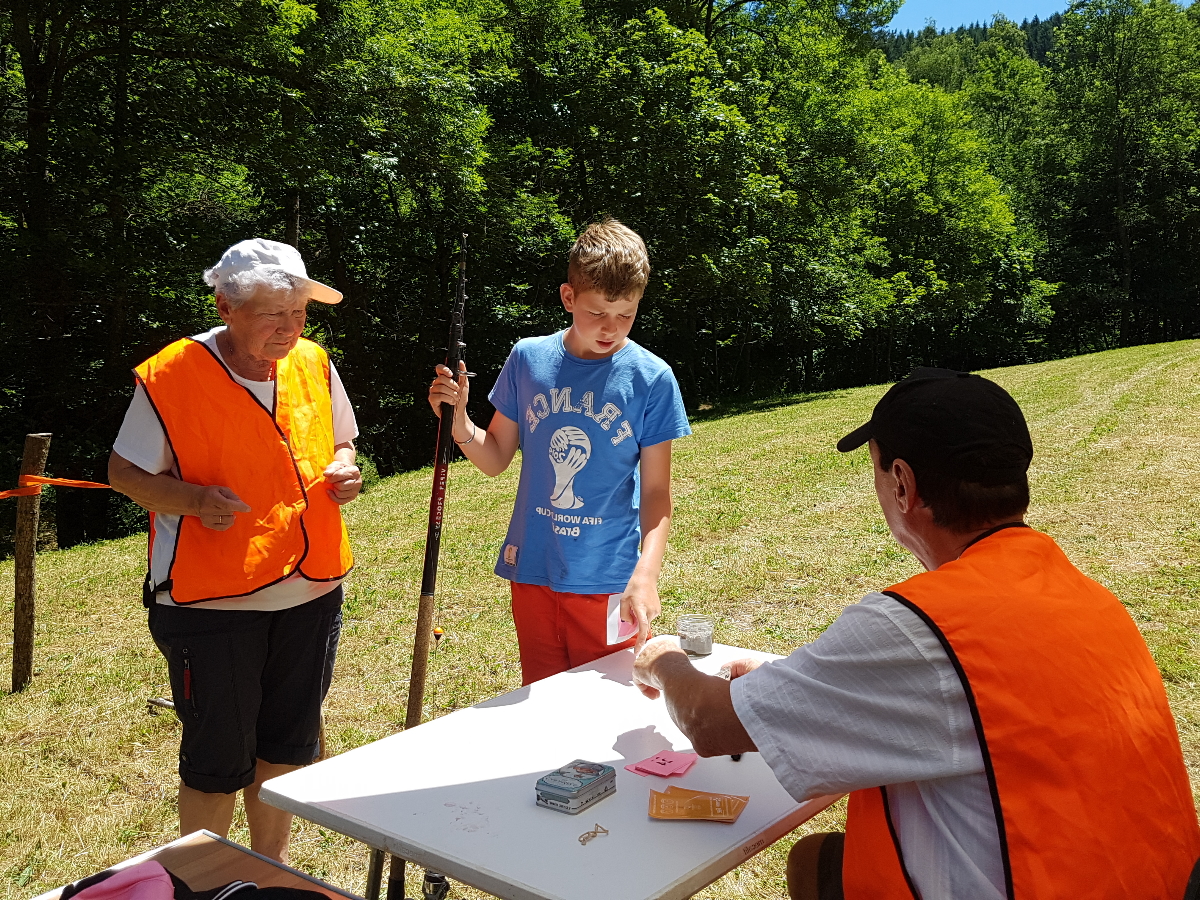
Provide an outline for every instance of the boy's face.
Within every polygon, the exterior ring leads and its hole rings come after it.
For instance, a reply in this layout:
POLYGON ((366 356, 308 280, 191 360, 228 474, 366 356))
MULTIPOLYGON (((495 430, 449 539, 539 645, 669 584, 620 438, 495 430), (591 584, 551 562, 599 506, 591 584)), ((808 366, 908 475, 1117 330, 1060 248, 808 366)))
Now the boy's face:
POLYGON ((573 324, 564 339, 567 349, 572 355, 585 359, 598 359, 610 356, 625 346, 637 312, 640 296, 610 300, 600 291, 593 289, 576 290, 570 283, 560 285, 560 294, 564 307, 572 316, 573 324))

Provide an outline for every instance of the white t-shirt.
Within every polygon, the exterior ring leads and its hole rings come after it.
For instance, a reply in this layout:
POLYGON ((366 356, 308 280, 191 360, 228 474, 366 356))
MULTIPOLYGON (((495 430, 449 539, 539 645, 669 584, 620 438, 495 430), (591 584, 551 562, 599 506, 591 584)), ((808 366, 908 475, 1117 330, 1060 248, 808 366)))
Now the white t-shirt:
MULTIPOLYGON (((113 449, 120 456, 151 474, 175 471, 175 459, 160 421, 140 383, 136 388, 113 449)), ((211 609, 272 611, 298 606, 334 590, 341 581, 318 582, 308 581, 297 572, 283 581, 236 600, 216 600, 187 605, 211 609)), ((166 581, 180 520, 180 516, 156 514, 152 577, 155 585, 166 581)), ((336 370, 330 361, 331 393, 335 444, 350 442, 359 435, 354 412, 336 370)), ((245 380, 230 370, 231 377, 239 384, 247 388, 268 411, 274 405, 274 382, 245 380)), ((224 363, 216 338, 226 327, 220 326, 193 338, 203 343, 224 363)), ((168 591, 160 591, 156 598, 159 604, 175 605, 168 591)))
POLYGON ((731 691, 736 713, 780 783, 799 801, 820 795, 886 785, 890 810, 908 870, 923 900, 1003 900, 1005 892, 999 837, 978 739, 962 684, 939 639, 913 611, 890 597, 874 592, 846 610, 817 640, 732 682, 731 691))

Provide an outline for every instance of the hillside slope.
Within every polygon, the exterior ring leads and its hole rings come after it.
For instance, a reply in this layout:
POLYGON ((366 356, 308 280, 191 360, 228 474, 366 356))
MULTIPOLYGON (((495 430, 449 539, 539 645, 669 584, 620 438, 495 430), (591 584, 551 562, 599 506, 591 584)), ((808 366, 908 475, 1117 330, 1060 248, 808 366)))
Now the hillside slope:
MULTIPOLYGON (((172 715, 147 716, 145 700, 168 693, 165 669, 146 632, 140 598, 144 540, 135 538, 42 555, 35 684, 21 696, 0 695, 0 880, 6 897, 27 897, 173 837, 177 723, 172 715)), ((891 541, 874 499, 866 451, 842 456, 833 449, 837 438, 866 419, 883 386, 794 398, 725 415, 702 414, 693 437, 677 443, 675 524, 662 585, 664 631, 682 611, 717 615, 719 641, 783 653, 818 635, 848 602, 917 571, 917 564, 891 541)), ((1200 341, 1122 350, 988 373, 1013 392, 1027 413, 1036 446, 1031 523, 1055 536, 1077 564, 1117 592, 1138 622, 1164 674, 1193 772, 1200 763, 1200 698, 1195 640, 1200 618, 1194 596, 1200 581, 1200 341)), ((346 627, 326 717, 334 753, 395 732, 403 716, 430 479, 429 470, 388 478, 347 510, 358 563, 347 585, 346 627)), ((517 484, 515 470, 491 481, 461 462, 453 468, 441 566, 439 623, 448 634, 432 661, 426 715, 440 715, 520 684, 506 585, 490 573, 517 484)), ((309 825, 298 826, 292 863, 361 893, 367 856, 359 845, 309 825)), ((699 896, 783 898, 783 841, 699 896)), ((0 596, 12 598, 12 566, 0 565, 0 596)), ((12 647, 0 650, 0 680, 7 684, 12 647)), ((0 627, 11 628, 12 602, 7 598, 0 627)), ((233 837, 249 843, 240 814, 233 837)), ((818 825, 836 824, 837 807, 818 825)))

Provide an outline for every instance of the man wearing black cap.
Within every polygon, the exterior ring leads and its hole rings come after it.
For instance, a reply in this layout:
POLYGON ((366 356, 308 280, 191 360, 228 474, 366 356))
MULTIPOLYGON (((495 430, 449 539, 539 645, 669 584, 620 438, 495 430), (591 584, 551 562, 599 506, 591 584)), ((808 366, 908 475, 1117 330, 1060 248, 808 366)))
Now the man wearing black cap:
POLYGON ((648 697, 663 694, 674 719, 702 756, 759 751, 784 787, 799 801, 828 793, 851 793, 845 834, 813 835, 795 844, 788 860, 788 891, 795 899, 1148 897, 1179 900, 1200 852, 1200 833, 1179 742, 1158 671, 1133 622, 1113 594, 1075 569, 1051 538, 1024 525, 1032 444, 1020 407, 1001 387, 976 375, 922 367, 887 391, 867 423, 837 443, 843 453, 869 443, 877 496, 893 537, 920 560, 927 571, 847 608, 818 640, 773 663, 735 662, 727 680, 699 673, 668 636, 649 642, 635 661, 635 681, 648 697))

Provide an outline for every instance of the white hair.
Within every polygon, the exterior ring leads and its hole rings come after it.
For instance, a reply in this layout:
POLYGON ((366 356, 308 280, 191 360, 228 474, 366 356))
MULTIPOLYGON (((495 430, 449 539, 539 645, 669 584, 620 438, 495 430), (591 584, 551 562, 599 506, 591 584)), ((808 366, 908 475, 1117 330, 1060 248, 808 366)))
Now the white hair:
POLYGON ((285 292, 289 299, 294 299, 301 289, 301 279, 279 269, 271 268, 257 268, 231 273, 218 273, 217 267, 206 269, 203 276, 206 284, 213 287, 216 295, 225 297, 231 307, 237 308, 263 290, 271 292, 285 292))

